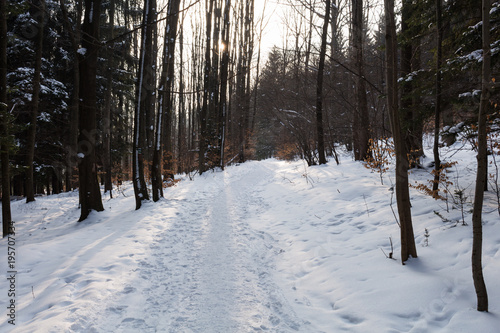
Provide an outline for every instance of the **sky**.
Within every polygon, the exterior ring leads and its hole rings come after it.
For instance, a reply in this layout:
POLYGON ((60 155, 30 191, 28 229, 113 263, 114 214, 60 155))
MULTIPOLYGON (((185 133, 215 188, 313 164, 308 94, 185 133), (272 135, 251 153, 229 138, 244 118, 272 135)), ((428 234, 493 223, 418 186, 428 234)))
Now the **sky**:
POLYGON ((287 0, 257 0, 255 3, 255 16, 261 18, 263 17, 265 26, 262 38, 262 50, 264 54, 270 51, 274 45, 281 47, 283 43, 283 35, 284 37, 282 20, 283 12, 283 7, 282 3, 287 0))

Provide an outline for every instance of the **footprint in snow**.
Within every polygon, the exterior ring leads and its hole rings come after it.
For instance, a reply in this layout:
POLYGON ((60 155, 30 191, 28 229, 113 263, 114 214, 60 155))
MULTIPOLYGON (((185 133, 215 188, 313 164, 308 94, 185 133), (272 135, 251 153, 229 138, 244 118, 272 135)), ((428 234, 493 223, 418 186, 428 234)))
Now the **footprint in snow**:
POLYGON ((124 294, 128 294, 133 292, 137 289, 133 287, 131 287, 130 286, 125 288, 124 289, 122 293, 124 294))

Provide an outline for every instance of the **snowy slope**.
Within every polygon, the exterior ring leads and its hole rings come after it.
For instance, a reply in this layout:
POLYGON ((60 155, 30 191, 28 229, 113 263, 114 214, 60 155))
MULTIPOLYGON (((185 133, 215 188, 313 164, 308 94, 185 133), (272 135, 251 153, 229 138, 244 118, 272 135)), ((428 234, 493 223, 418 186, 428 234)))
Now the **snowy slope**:
MULTIPOLYGON (((186 179, 166 191, 166 198, 155 204, 149 202, 136 212, 131 186, 127 185, 112 199, 104 198, 105 212, 91 214, 87 221, 76 223, 79 215, 77 193, 38 198, 35 203, 13 202, 13 218, 16 223, 16 326, 9 325, 7 315, 9 280, 0 279, 1 332, 378 332, 500 332, 500 287, 497 282, 500 271, 500 222, 492 194, 488 194, 484 217, 484 270, 490 303, 490 313, 477 313, 470 266, 471 239, 470 212, 475 164, 473 153, 455 148, 446 153, 449 159, 460 162, 450 175, 469 197, 466 207, 467 226, 441 220, 434 211, 451 220, 461 219, 461 210, 446 211, 446 205, 411 189, 413 221, 419 257, 402 266, 399 260, 399 230, 391 210, 390 171, 381 186, 379 177, 345 155, 341 165, 306 167, 302 161, 290 163, 274 160, 251 162, 195 177, 194 182, 186 179), (394 244, 394 261, 385 257, 390 251, 390 236, 394 244), (424 229, 430 231, 426 247, 424 229)), ((0 260, 2 272, 8 272, 6 239, 0 241, 0 260)), ((421 181, 430 177, 427 170, 418 170, 410 178, 421 181)))

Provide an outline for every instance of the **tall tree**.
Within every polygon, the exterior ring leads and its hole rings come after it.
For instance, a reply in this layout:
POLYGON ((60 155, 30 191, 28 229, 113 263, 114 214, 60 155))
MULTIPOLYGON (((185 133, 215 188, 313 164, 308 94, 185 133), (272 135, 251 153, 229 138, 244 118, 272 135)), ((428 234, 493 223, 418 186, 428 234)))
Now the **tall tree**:
POLYGON ((405 142, 410 160, 410 167, 418 166, 420 158, 423 154, 422 138, 423 132, 423 118, 418 94, 415 89, 419 86, 412 77, 418 72, 420 64, 419 54, 421 47, 419 44, 421 32, 421 25, 425 25, 414 18, 423 15, 412 0, 402 0, 401 15, 401 75, 404 79, 400 82, 402 91, 400 95, 403 130, 405 142))
POLYGON ((386 42, 386 71, 387 93, 387 105, 389 112, 395 149, 396 165, 396 198, 400 222, 401 242, 401 259, 403 264, 410 257, 417 258, 417 253, 413 231, 408 181, 408 162, 405 143, 402 136, 398 105, 397 70, 397 53, 396 26, 394 10, 394 0, 384 0, 385 10, 386 32, 385 40, 386 42))
MULTIPOLYGON (((73 89, 69 106, 70 112, 69 118, 68 145, 66 149, 66 191, 69 191, 76 186, 73 178, 78 160, 77 155, 78 138, 79 106, 80 103, 79 98, 80 94, 79 79, 80 74, 79 61, 74 61, 72 64, 72 77, 73 89)), ((70 20, 64 0, 60 0, 60 7, 63 18, 63 22, 68 34, 74 59, 78 59, 79 55, 78 51, 79 49, 81 25, 82 1, 78 1, 76 7, 76 24, 75 28, 70 20)))
POLYGON ((2 190, 2 221, 3 237, 13 233, 10 200, 10 173, 8 134, 8 129, 9 123, 8 119, 7 90, 7 0, 0 0, 0 130, 0 147, 2 190))
POLYGON ((327 164, 325 153, 323 113, 323 82, 325 62, 327 38, 330 14, 331 10, 331 0, 326 0, 326 7, 324 16, 324 20, 321 38, 321 43, 318 69, 316 87, 316 124, 317 146, 319 158, 318 160, 319 164, 327 164))
POLYGON ((235 95, 237 111, 235 115, 237 117, 238 133, 237 145, 239 150, 238 155, 239 162, 244 162, 247 158, 247 151, 249 138, 250 94, 250 64, 252 60, 253 46, 253 34, 254 0, 249 1, 242 1, 240 4, 240 26, 242 27, 239 31, 239 40, 238 58, 236 68, 236 84, 235 95))
MULTIPOLYGON (((163 187, 161 167, 162 159, 162 144, 163 130, 165 126, 164 119, 172 119, 171 114, 173 113, 172 104, 172 90, 174 73, 175 55, 175 47, 177 34, 179 13, 180 0, 169 0, 167 10, 167 21, 165 29, 162 72, 160 80, 160 86, 159 90, 160 96, 159 104, 156 123, 156 129, 155 144, 153 153, 152 174, 152 195, 155 202, 161 197, 163 197, 163 187)), ((170 122, 165 125, 171 127, 170 122)), ((172 140, 168 136, 166 140, 172 140)), ((167 151, 167 153, 172 153, 172 151, 167 151)))
POLYGON ((363 24, 364 20, 363 11, 363 0, 352 0, 352 41, 354 66, 356 74, 355 77, 355 107, 353 117, 353 122, 352 129, 354 154, 355 160, 363 160, 367 157, 369 145, 369 119, 365 78, 364 74, 363 43, 363 24))
POLYGON ((149 113, 145 110, 150 107, 149 96, 154 90, 151 93, 151 81, 154 74, 151 72, 156 70, 152 64, 154 60, 152 48, 156 13, 155 4, 155 0, 145 0, 142 25, 138 76, 136 94, 136 101, 134 121, 134 127, 132 173, 133 183, 136 205, 136 209, 140 208, 143 200, 149 200, 149 195, 146 184, 144 174, 144 157, 147 153, 146 140, 146 127, 147 123, 146 114, 149 113))
POLYGON ((199 144, 199 173, 201 174, 207 170, 207 160, 206 156, 209 144, 208 143, 209 138, 208 137, 207 129, 209 100, 211 80, 212 73, 213 71, 211 67, 211 51, 212 19, 215 0, 207 0, 206 5, 206 28, 205 32, 206 36, 205 45, 204 69, 203 76, 203 101, 200 109, 199 122, 200 131, 199 144))
POLYGON ((80 196, 81 214, 79 221, 85 220, 88 216, 91 210, 104 211, 97 174, 96 151, 95 151, 97 131, 96 127, 97 107, 97 100, 96 96, 97 88, 97 74, 98 52, 100 48, 99 34, 101 5, 101 0, 85 0, 85 11, 84 20, 82 26, 82 47, 80 51, 80 107, 78 147, 79 165, 79 188, 80 196))
POLYGON ((186 111, 186 99, 184 95, 185 84, 184 69, 183 56, 184 58, 184 31, 183 26, 185 21, 186 15, 182 15, 182 20, 179 25, 179 57, 180 61, 179 72, 179 84, 178 123, 177 146, 178 146, 177 163, 177 173, 179 174, 184 171, 183 165, 187 165, 185 149, 186 145, 186 120, 187 116, 186 111))
POLYGON ((37 19, 37 31, 35 43, 35 61, 31 106, 30 123, 28 127, 28 133, 26 159, 26 192, 26 202, 30 202, 35 200, 34 193, 34 171, 33 165, 35 149, 35 144, 36 138, 39 100, 41 81, 41 70, 42 64, 43 42, 44 38, 43 34, 45 11, 45 0, 40 0, 35 3, 33 10, 36 14, 37 19))
POLYGON ((490 10, 491 4, 490 0, 482 0, 482 49, 483 53, 482 66, 482 88, 478 118, 477 167, 476 181, 472 220, 473 226, 472 267, 472 274, 477 297, 477 311, 488 311, 488 298, 482 270, 482 214, 485 184, 487 175, 487 124, 486 120, 487 116, 487 110, 489 103, 491 79, 491 60, 490 37, 490 10))
POLYGON ((225 0, 223 19, 222 38, 221 44, 222 50, 220 82, 221 86, 220 91, 218 118, 220 138, 220 166, 224 168, 224 149, 226 137, 226 117, 228 106, 227 95, 228 79, 229 57, 230 46, 229 42, 230 30, 230 16, 231 0, 225 0))
MULTIPOLYGON (((104 175, 104 191, 105 193, 109 191, 110 197, 112 197, 112 170, 111 147, 111 129, 112 125, 111 120, 111 116, 113 92, 113 80, 114 58, 114 48, 111 44, 106 49, 107 62, 106 75, 106 88, 104 98, 104 103, 102 125, 103 154, 102 159, 104 175)), ((115 23, 115 0, 110 0, 108 11, 109 22, 108 26, 109 32, 109 37, 112 41, 114 39, 115 23)))
POLYGON ((441 163, 439 153, 439 141, 440 123, 442 92, 442 75, 441 71, 442 57, 442 38, 443 34, 442 21, 442 0, 436 0, 436 11, 437 33, 437 42, 436 65, 435 101, 434 140, 433 152, 434 158, 434 178, 432 191, 434 196, 438 198, 438 192, 441 169, 441 163))

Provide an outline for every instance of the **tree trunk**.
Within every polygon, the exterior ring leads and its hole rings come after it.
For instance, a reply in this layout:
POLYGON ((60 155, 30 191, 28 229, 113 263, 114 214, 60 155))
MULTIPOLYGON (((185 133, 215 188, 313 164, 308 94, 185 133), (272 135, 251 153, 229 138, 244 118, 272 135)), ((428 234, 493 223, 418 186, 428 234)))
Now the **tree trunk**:
POLYGON ((249 138, 249 134, 250 96, 250 70, 249 70, 253 49, 253 37, 251 33, 253 28, 254 0, 250 1, 242 2, 240 8, 241 15, 240 18, 240 24, 243 28, 240 35, 240 43, 238 59, 236 85, 236 100, 238 115, 235 116, 239 118, 238 123, 238 150, 239 148, 238 159, 241 164, 247 159, 247 149, 249 138))
MULTIPOLYGON (((102 124, 103 138, 103 158, 104 180, 104 191, 105 193, 109 191, 110 196, 112 199, 112 169, 111 146, 111 125, 112 123, 111 118, 113 82, 114 53, 113 44, 108 46, 106 51, 108 59, 107 69, 106 86, 102 124)), ((110 39, 114 39, 114 31, 115 1, 111 0, 109 4, 109 19, 110 39)))
POLYGON ((207 120, 208 112, 208 106, 210 90, 210 78, 212 74, 211 63, 211 41, 212 19, 213 8, 215 0, 208 0, 207 3, 206 26, 206 44, 204 64, 203 91, 203 102, 200 110, 199 123, 200 130, 199 147, 199 173, 201 174, 207 170, 207 164, 206 157, 208 146, 207 120))
POLYGON ((367 101, 365 77, 364 78, 363 53, 363 0, 352 0, 352 28, 353 38, 352 43, 353 47, 354 65, 356 73, 355 80, 355 85, 356 107, 354 111, 352 131, 353 131, 353 144, 355 160, 363 160, 368 156, 369 142, 369 118, 367 101))
POLYGON ((398 106, 397 75, 397 56, 396 27, 394 11, 394 0, 385 0, 386 43, 387 99, 395 148, 396 164, 396 198, 400 222, 401 240, 401 259, 403 264, 411 256, 416 259, 417 255, 412 224, 410 199, 409 195, 408 176, 408 161, 404 142, 401 129, 398 106))
POLYGON ((178 131, 177 144, 178 148, 177 161, 177 172, 178 174, 182 173, 185 169, 186 161, 185 162, 186 156, 185 152, 186 142, 186 120, 184 88, 185 88, 184 75, 184 66, 183 62, 184 52, 183 46, 184 40, 184 31, 183 27, 184 23, 185 15, 183 15, 183 18, 179 26, 180 29, 179 34, 179 57, 180 61, 179 72, 179 92, 178 115, 179 113, 178 122, 178 131))
POLYGON ((220 164, 221 168, 224 168, 224 152, 226 129, 227 98, 228 77, 229 57, 230 44, 229 43, 229 31, 230 23, 229 19, 231 3, 231 0, 226 0, 225 3, 223 18, 222 39, 223 51, 222 53, 220 75, 220 91, 218 119, 220 138, 220 145, 221 149, 220 154, 220 164))
POLYGON ((2 220, 3 238, 10 234, 15 234, 14 227, 12 222, 10 200, 10 174, 9 170, 10 166, 9 159, 9 146, 8 142, 9 124, 8 118, 9 114, 7 106, 7 21, 6 15, 7 11, 7 0, 0 0, 0 131, 1 135, 0 140, 1 175, 2 182, 1 186, 2 198, 2 220))
POLYGON ((35 62, 32 95, 31 106, 30 123, 28 127, 26 163, 26 176, 25 180, 26 192, 26 203, 35 201, 34 192, 34 171, 33 167, 36 136, 36 129, 38 114, 38 110, 41 81, 41 71, 43 47, 43 31, 45 12, 45 4, 44 0, 40 0, 37 4, 38 22, 38 34, 36 35, 35 46, 35 62))
POLYGON ((100 189, 97 174, 96 154, 95 150, 97 131, 96 127, 97 105, 96 93, 97 91, 97 68, 99 44, 99 36, 101 0, 85 0, 85 15, 82 27, 82 54, 80 60, 80 107, 78 147, 79 165, 79 183, 81 214, 79 221, 85 220, 88 216, 91 210, 102 211, 104 210, 102 203, 100 189))
POLYGON ((317 78, 316 89, 316 126, 317 144, 319 159, 319 164, 326 164, 327 162, 325 154, 324 131, 323 120, 323 81, 325 62, 326 51, 327 37, 331 7, 331 0, 326 0, 326 5, 325 14, 321 38, 321 44, 319 61, 317 78))
MULTIPOLYGON (((79 79, 80 75, 79 70, 79 61, 74 61, 72 71, 73 89, 69 108, 70 110, 69 120, 70 126, 69 132, 68 145, 66 148, 66 192, 76 187, 75 174, 75 170, 78 163, 77 150, 78 149, 79 107, 80 102, 79 99, 80 94, 79 79)), ((60 5, 65 27, 68 32, 70 39, 74 57, 77 60, 79 56, 78 51, 80 40, 80 25, 82 9, 82 2, 78 0, 76 8, 76 18, 77 24, 74 31, 72 24, 69 19, 66 7, 63 0, 60 0, 60 5)))
POLYGON ((489 14, 491 5, 490 0, 482 0, 482 42, 483 50, 482 73, 482 89, 479 112, 478 123, 478 140, 477 171, 472 221, 473 226, 472 265, 472 274, 477 297, 477 311, 488 311, 488 298, 482 270, 482 213, 484 194, 484 190, 487 173, 487 118, 487 108, 489 103, 491 76, 490 23, 490 18, 489 14))
POLYGON ((136 205, 136 209, 140 208, 143 200, 149 200, 149 195, 144 176, 144 156, 147 155, 146 138, 146 108, 148 108, 148 102, 149 84, 151 81, 151 71, 156 69, 151 68, 152 52, 153 26, 150 24, 151 20, 151 16, 154 16, 153 10, 154 4, 154 0, 145 0, 143 15, 142 42, 140 49, 139 66, 136 94, 136 103, 134 121, 133 156, 133 166, 132 175, 136 205))
MULTIPOLYGON (((404 118, 402 120, 404 125, 403 130, 406 147, 409 154, 410 162, 410 168, 418 166, 420 158, 423 154, 422 138, 423 128, 423 124, 418 109, 420 102, 414 91, 414 85, 413 80, 403 80, 402 84, 401 103, 401 110, 404 118)), ((402 3, 401 16, 402 14, 401 27, 402 33, 405 37, 401 49, 401 67, 402 77, 406 77, 412 73, 418 71, 419 60, 417 55, 419 52, 418 37, 411 36, 409 23, 412 18, 413 10, 413 4, 412 0, 404 0, 402 3)))
POLYGON ((441 103, 441 77, 442 49, 442 0, 436 0, 437 37, 437 53, 436 66, 435 101, 434 144, 433 148, 434 160, 434 178, 432 191, 434 197, 438 198, 438 192, 441 169, 441 163, 439 153, 439 135, 440 125, 441 103))
MULTIPOLYGON (((162 73, 160 83, 160 99, 156 123, 156 133, 154 150, 153 154, 152 175, 152 189, 153 201, 158 201, 163 195, 162 170, 161 171, 162 157, 162 132, 164 125, 164 116, 174 113, 172 109, 171 94, 174 74, 175 54, 175 48, 179 14, 180 0, 169 0, 167 13, 168 17, 165 29, 164 49, 162 73)), ((167 153, 173 154, 172 150, 167 150, 167 153)), ((172 169, 167 171, 172 174, 172 169)), ((166 126, 172 126, 168 122, 166 126)), ((166 140, 172 140, 168 136, 166 140)), ((168 157, 171 159, 172 155, 168 157)))

